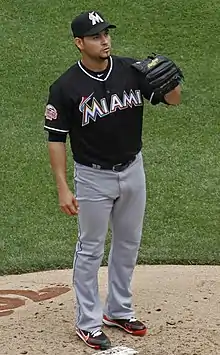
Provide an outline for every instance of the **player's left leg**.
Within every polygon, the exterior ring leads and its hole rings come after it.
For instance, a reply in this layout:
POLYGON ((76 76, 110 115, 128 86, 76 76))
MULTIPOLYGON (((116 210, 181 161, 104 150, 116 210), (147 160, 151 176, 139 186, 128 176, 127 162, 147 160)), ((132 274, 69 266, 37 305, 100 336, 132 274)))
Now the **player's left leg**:
POLYGON ((146 199, 146 193, 145 174, 143 166, 142 155, 139 154, 134 163, 124 171, 119 173, 120 189, 120 196, 114 205, 111 217, 112 241, 108 264, 109 266, 109 272, 108 295, 104 311, 105 316, 103 320, 105 324, 118 326, 135 335, 143 335, 147 332, 143 323, 134 320, 134 312, 132 308, 132 295, 130 286, 133 272, 137 259, 142 233, 142 227, 145 209, 146 199))

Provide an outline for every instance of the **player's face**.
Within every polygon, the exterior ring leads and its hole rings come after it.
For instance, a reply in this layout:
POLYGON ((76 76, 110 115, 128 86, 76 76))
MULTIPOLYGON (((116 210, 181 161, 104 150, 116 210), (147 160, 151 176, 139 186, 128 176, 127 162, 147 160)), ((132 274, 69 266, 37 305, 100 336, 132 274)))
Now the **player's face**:
POLYGON ((77 44, 82 53, 84 53, 91 58, 98 59, 102 59, 104 60, 110 56, 111 48, 111 40, 108 29, 92 36, 87 36, 82 39, 81 39, 80 43, 77 44))

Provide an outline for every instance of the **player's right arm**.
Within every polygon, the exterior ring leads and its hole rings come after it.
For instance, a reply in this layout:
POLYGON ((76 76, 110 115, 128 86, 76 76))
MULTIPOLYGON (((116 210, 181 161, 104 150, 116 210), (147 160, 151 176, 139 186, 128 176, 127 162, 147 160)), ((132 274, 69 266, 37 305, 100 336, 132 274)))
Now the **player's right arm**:
POLYGON ((53 138, 49 135, 49 139, 48 146, 49 152, 50 162, 53 172, 55 176, 58 194, 59 202, 60 207, 63 212, 69 215, 74 215, 78 214, 78 202, 69 188, 66 177, 66 143, 57 141, 52 141, 53 138))
POLYGON ((50 92, 48 101, 45 112, 45 122, 44 129, 49 132, 48 139, 48 144, 49 156, 51 167, 55 177, 60 207, 62 211, 69 215, 74 215, 78 214, 78 202, 69 188, 67 181, 66 174, 66 138, 70 128, 61 89, 55 85, 50 87, 50 92))

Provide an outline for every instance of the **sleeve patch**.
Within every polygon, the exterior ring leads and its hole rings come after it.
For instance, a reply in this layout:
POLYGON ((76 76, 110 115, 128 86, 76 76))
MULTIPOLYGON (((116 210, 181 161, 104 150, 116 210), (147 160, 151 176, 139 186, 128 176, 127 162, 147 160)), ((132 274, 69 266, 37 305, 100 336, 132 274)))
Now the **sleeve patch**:
POLYGON ((46 107, 45 114, 45 118, 51 121, 54 120, 56 120, 58 115, 56 108, 50 104, 49 103, 46 107))

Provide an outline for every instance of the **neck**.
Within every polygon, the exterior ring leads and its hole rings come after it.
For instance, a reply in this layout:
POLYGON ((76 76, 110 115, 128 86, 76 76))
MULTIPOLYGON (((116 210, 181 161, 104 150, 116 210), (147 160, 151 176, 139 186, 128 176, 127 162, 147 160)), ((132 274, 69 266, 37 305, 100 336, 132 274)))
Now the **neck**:
POLYGON ((81 61, 84 66, 88 69, 95 72, 103 71, 107 68, 108 64, 108 59, 97 59, 97 60, 86 57, 82 57, 81 61))

